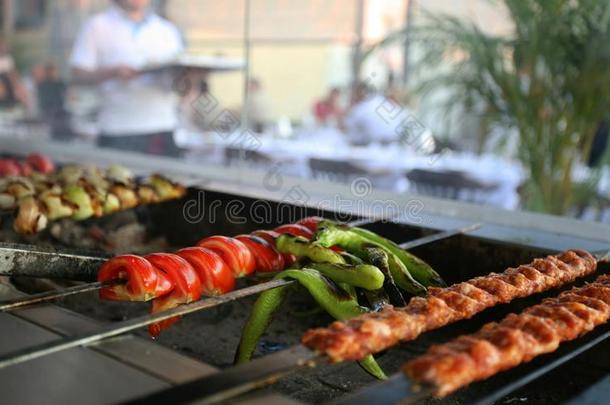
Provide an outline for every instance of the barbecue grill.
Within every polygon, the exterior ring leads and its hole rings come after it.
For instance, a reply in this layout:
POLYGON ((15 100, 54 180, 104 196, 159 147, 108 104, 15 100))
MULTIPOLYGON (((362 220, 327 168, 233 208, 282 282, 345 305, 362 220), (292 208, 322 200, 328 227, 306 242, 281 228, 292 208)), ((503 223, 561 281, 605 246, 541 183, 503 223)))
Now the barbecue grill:
MULTIPOLYGON (((539 302, 545 296, 556 296, 557 289, 492 308, 470 319, 424 334, 414 341, 393 348, 377 357, 391 379, 376 383, 354 363, 328 364, 298 344, 305 329, 330 324, 330 316, 307 313, 313 303, 305 294, 292 296, 264 337, 252 362, 233 368, 232 363, 239 336, 257 292, 268 287, 242 281, 235 293, 194 304, 200 306, 153 342, 138 323, 147 317, 147 306, 143 304, 100 301, 94 291, 67 296, 59 300, 1 313, 0 378, 4 403, 59 403, 160 402, 271 401, 278 403, 358 402, 395 403, 405 399, 427 401, 426 390, 412 395, 409 384, 398 372, 403 362, 424 352, 429 346, 479 329, 482 325, 539 302), (59 341, 75 347, 11 365, 42 348, 56 347, 59 341)), ((416 241, 411 251, 429 262, 449 284, 528 262, 535 258, 567 248, 581 248, 602 254, 609 249, 610 233, 606 227, 529 214, 514 214, 427 199, 417 199, 425 207, 414 215, 398 215, 367 219, 367 207, 340 211, 342 221, 361 221, 363 226, 400 243, 416 241)), ((180 200, 133 209, 133 217, 151 237, 164 236, 169 250, 192 245, 203 237, 216 234, 234 235, 271 227, 314 213, 336 218, 338 212, 316 203, 333 192, 350 194, 336 185, 331 189, 283 177, 283 190, 263 189, 264 179, 253 173, 251 182, 230 182, 231 168, 226 173, 222 183, 209 181, 185 165, 161 159, 145 159, 113 152, 107 155, 79 150, 72 152, 51 144, 42 146, 44 152, 64 162, 90 160, 105 164, 111 159, 132 162, 133 169, 142 173, 161 170, 191 185, 188 195, 180 200), (204 192, 203 208, 224 207, 237 201, 243 207, 237 222, 222 215, 185 218, 185 204, 199 199, 204 192), (263 198, 274 215, 263 223, 246 213, 263 198), (306 201, 296 201, 286 197, 295 183, 308 191, 306 201)), ((462 390, 438 402, 447 403, 495 402, 555 403, 570 400, 603 398, 607 391, 608 355, 610 326, 604 325, 583 337, 561 346, 559 350, 462 390)), ((99 249, 80 251, 71 246, 60 246, 44 233, 31 244, 3 246, 0 269, 13 275, 93 280, 99 257, 109 254, 99 249)), ((24 293, 4 284, 0 293, 1 300, 25 298, 24 293)), ((610 270, 610 265, 601 262, 595 275, 571 284, 580 285, 610 270)), ((16 142, 8 146, 18 155, 27 147, 16 142)), ((91 220, 81 225, 104 227, 105 220, 91 220)), ((359 199, 371 201, 388 195, 373 194, 359 199)), ((233 181, 244 174, 237 169, 233 181)))

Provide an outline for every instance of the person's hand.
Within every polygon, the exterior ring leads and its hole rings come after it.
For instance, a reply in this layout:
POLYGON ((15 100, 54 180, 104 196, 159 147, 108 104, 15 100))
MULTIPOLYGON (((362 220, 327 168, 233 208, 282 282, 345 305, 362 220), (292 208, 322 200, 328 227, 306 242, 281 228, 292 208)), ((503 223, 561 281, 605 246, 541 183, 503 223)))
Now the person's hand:
POLYGON ((138 74, 137 70, 129 66, 124 65, 120 65, 113 69, 114 76, 122 80, 128 80, 132 78, 138 74))

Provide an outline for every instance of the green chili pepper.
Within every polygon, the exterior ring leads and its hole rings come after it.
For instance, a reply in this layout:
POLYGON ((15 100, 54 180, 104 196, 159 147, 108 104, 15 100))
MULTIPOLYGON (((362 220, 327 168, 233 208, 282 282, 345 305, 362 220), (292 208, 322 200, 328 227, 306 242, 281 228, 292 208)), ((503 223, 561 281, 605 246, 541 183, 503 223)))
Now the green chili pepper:
POLYGON ((278 310, 285 298, 288 291, 291 286, 282 286, 264 292, 260 294, 254 305, 244 328, 242 334, 235 358, 235 363, 243 363, 249 361, 256 347, 258 341, 271 322, 273 316, 278 310))
POLYGON ((345 259, 338 253, 328 248, 317 244, 311 243, 306 239, 302 237, 292 236, 293 235, 283 234, 276 239, 276 247, 280 253, 288 254, 292 254, 298 257, 306 257, 315 262, 319 262, 341 264, 345 263, 345 259))
POLYGON ((391 274, 397 285, 411 294, 416 295, 425 295, 428 289, 414 279, 404 264, 400 261, 396 255, 389 253, 388 258, 389 269, 391 274))
POLYGON ((406 302, 401 292, 394 282, 394 278, 390 270, 388 260, 388 254, 383 248, 375 247, 369 247, 364 249, 364 253, 366 256, 367 261, 378 267, 383 273, 385 277, 383 288, 388 294, 392 304, 398 306, 405 306, 406 302))
POLYGON ((318 230, 316 234, 316 241, 323 246, 328 246, 337 245, 349 251, 364 260, 369 261, 372 259, 366 249, 372 247, 383 250, 387 258, 389 271, 397 285, 412 294, 420 295, 426 292, 426 288, 417 282, 411 275, 408 270, 396 256, 386 248, 355 233, 351 232, 350 228, 339 226, 329 226, 318 230))
POLYGON ((388 379, 384 372, 375 359, 372 355, 368 355, 357 363, 368 373, 378 379, 383 380, 388 379))
MULTIPOLYGON (((338 287, 331 281, 324 277, 319 271, 311 269, 288 269, 275 276, 274 279, 289 278, 297 280, 299 284, 306 288, 319 305, 325 309, 330 315, 339 320, 349 319, 367 312, 366 308, 359 305, 357 301, 346 292, 338 287)), ((257 342, 271 321, 273 314, 277 311, 286 295, 288 285, 263 292, 259 297, 245 326, 235 358, 236 363, 241 363, 249 361, 256 347, 257 342)), ((380 379, 385 378, 385 375, 372 357, 367 357, 359 363, 367 372, 380 379)))
POLYGON ((348 264, 356 265, 360 264, 364 264, 364 261, 360 258, 348 252, 344 251, 339 253, 344 259, 348 264))
POLYGON ((384 306, 390 303, 388 295, 384 289, 369 291, 364 289, 364 294, 367 300, 372 311, 377 312, 383 309, 384 306))
POLYGON ((445 286, 445 283, 438 273, 434 271, 430 265, 421 259, 401 248, 395 243, 375 233, 365 229, 357 227, 352 227, 351 231, 387 249, 398 257, 414 278, 419 282, 425 286, 445 286))
POLYGON ((356 265, 321 263, 309 263, 304 268, 310 268, 318 271, 327 277, 338 283, 344 283, 355 287, 359 287, 368 290, 375 290, 383 287, 384 279, 384 274, 375 266, 366 264, 356 265))
MULTIPOLYGON (((383 248, 390 253, 396 256, 410 275, 406 278, 412 279, 425 286, 430 286, 445 285, 440 277, 427 263, 402 249, 394 243, 374 233, 364 229, 355 227, 351 228, 341 225, 336 225, 329 222, 324 222, 324 226, 319 226, 315 236, 315 241, 325 247, 336 245, 343 247, 350 251, 359 249, 366 243, 375 245, 383 248)), ((421 287, 415 286, 415 291, 420 291, 421 287)))

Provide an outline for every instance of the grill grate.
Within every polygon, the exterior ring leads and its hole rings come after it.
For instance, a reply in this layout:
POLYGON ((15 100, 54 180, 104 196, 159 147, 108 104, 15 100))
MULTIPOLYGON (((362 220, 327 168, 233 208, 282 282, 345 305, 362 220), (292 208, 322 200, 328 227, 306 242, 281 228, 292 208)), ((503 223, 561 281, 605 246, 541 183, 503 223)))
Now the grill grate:
MULTIPOLYGON (((396 241, 414 240, 423 237, 428 244, 410 248, 440 271, 449 284, 525 262, 549 252, 521 245, 513 245, 461 235, 457 232, 431 234, 427 229, 390 222, 377 222, 368 227, 396 241)), ((314 370, 300 368, 298 373, 285 377, 271 387, 263 389, 263 393, 272 389, 306 402, 321 402, 341 397, 346 391, 357 391, 353 395, 344 396, 343 401, 373 399, 378 403, 393 403, 399 397, 404 399, 406 384, 402 378, 392 378, 388 383, 374 384, 352 364, 324 366, 314 370), (368 386, 364 392, 356 390, 364 385, 368 386)), ((196 324, 213 314, 201 313, 185 319, 166 335, 162 335, 158 341, 223 368, 229 366, 240 328, 228 327, 221 321, 212 326, 196 324), (223 346, 213 343, 224 339, 228 341, 223 346), (193 344, 197 339, 201 341, 197 347, 193 344), (197 335, 187 339, 186 334, 197 335)), ((599 332, 567 344, 556 353, 545 356, 515 370, 478 384, 453 396, 452 401, 467 402, 478 400, 493 401, 531 381, 537 374, 551 370, 602 340, 605 334, 601 327, 599 332)), ((239 224, 221 222, 193 224, 181 218, 183 201, 166 204, 161 207, 152 207, 139 215, 152 232, 166 235, 173 246, 187 246, 201 237, 213 234, 237 234, 278 224, 264 225, 251 222, 239 224)), ((518 310, 540 300, 545 295, 540 295, 488 310, 472 319, 426 334, 410 344, 395 348, 379 358, 386 371, 395 372, 400 364, 420 353, 432 343, 442 342, 460 334, 474 331, 485 322, 499 318, 509 312, 518 310)), ((313 360, 313 356, 298 346, 274 354, 266 355, 246 366, 273 374, 273 383, 279 375, 271 373, 274 359, 284 358, 292 367, 284 367, 281 362, 276 365, 278 373, 283 375, 300 361, 313 360)), ((133 304, 101 303, 90 295, 66 298, 61 304, 102 318, 112 316, 103 308, 115 308, 124 315, 126 311, 138 311, 143 308, 133 304)), ((267 343, 281 347, 288 342, 294 344, 303 330, 309 326, 327 324, 329 320, 326 316, 317 316, 300 322, 286 323, 282 318, 270 333, 274 337, 267 343), (300 325, 291 331, 294 324, 300 325)), ((112 324, 94 333, 67 338, 63 341, 75 346, 89 342, 92 335, 105 337, 112 336, 143 326, 144 317, 131 318, 126 321, 112 324)), ((205 392, 188 387, 202 387, 200 383, 184 384, 156 395, 142 397, 142 401, 158 402, 162 399, 200 399, 205 392)), ((240 369, 229 368, 206 381, 220 381, 228 388, 234 381, 247 381, 246 390, 260 387, 271 381, 261 381, 240 369)), ((251 301, 240 299, 246 290, 242 289, 234 296, 225 296, 220 302, 236 299, 241 300, 222 306, 229 311, 249 311, 251 301)), ((16 357, 12 354, 0 358, 0 367, 10 365, 16 357)), ((190 310, 186 305, 165 316, 169 317, 190 310)), ((294 219, 314 213, 299 210, 294 219)), ((219 196, 225 203, 235 196, 219 196)), ((27 357, 33 349, 29 348, 20 354, 27 357)), ((217 396, 206 398, 210 401, 225 397, 217 396)), ((247 207, 252 201, 241 197, 247 207)), ((200 305, 206 308, 212 307, 209 303, 200 305)), ((604 264, 601 270, 608 271, 604 264)), ((472 229, 460 229, 465 232, 472 229)))

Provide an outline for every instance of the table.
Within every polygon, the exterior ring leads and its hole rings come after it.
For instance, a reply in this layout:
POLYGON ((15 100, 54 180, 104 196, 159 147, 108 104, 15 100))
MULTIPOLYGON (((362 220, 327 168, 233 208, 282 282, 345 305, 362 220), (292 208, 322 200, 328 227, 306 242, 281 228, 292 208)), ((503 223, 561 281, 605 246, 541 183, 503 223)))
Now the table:
POLYGON ((484 204, 507 209, 517 209, 519 202, 517 189, 525 177, 525 172, 519 162, 513 161, 489 154, 481 155, 465 152, 448 152, 432 155, 424 155, 411 148, 399 144, 358 146, 349 145, 340 132, 332 128, 320 128, 313 130, 302 130, 293 138, 282 138, 267 134, 248 134, 246 139, 231 135, 215 133, 178 133, 177 144, 189 151, 189 159, 220 164, 224 161, 224 153, 227 148, 234 148, 255 151, 268 157, 272 164, 255 167, 264 171, 274 167, 287 175, 306 177, 313 177, 309 162, 310 158, 328 159, 340 162, 347 162, 363 171, 372 180, 373 186, 398 192, 408 191, 410 187, 405 175, 415 169, 439 172, 457 171, 493 189, 485 199, 484 204))

